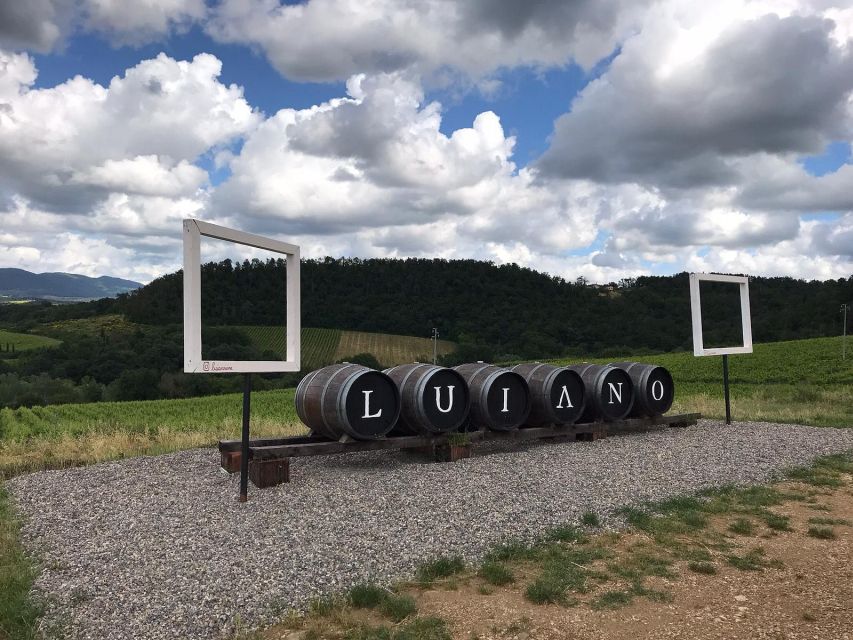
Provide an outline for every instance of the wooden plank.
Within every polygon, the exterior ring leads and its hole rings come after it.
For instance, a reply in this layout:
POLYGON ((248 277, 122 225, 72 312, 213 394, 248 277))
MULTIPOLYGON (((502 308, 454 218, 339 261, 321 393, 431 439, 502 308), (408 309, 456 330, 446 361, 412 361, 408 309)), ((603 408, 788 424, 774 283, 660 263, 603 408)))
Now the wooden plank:
MULTIPOLYGON (((269 459, 300 456, 323 455, 349 452, 421 448, 428 448, 447 445, 450 435, 416 436, 392 437, 368 441, 335 441, 309 436, 300 436, 287 438, 254 440, 250 444, 250 458, 269 459)), ((692 413, 640 418, 632 418, 614 422, 596 422, 557 427, 545 427, 525 428, 509 431, 475 431, 467 434, 469 442, 504 440, 524 441, 548 438, 564 438, 568 440, 593 440, 613 434, 639 432, 655 428, 664 428, 668 426, 685 426, 696 422, 701 414, 692 413)), ((240 441, 219 441, 220 452, 239 450, 240 441)))

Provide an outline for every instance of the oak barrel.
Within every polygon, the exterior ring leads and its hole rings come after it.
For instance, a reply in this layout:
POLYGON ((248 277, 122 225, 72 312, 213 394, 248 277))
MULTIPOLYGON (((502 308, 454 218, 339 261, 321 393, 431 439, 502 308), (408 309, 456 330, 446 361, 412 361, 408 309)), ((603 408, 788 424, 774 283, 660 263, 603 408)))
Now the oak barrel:
POLYGON ((635 388, 635 400, 630 415, 635 416, 653 416, 665 414, 672 406, 675 394, 673 378, 667 369, 661 366, 634 362, 619 362, 610 364, 625 370, 631 378, 635 388))
POLYGON ((634 401, 634 387, 631 378, 624 369, 608 365, 580 364, 567 367, 579 373, 585 385, 586 407, 578 422, 592 422, 601 420, 612 421, 621 420, 630 414, 634 401))
POLYGON ((470 397, 467 383, 461 375, 452 369, 421 363, 399 365, 388 369, 383 372, 393 380, 399 390, 401 401, 401 416, 391 435, 432 435, 459 430, 469 415, 470 397))
POLYGON ((532 426, 540 426, 548 424, 561 425, 569 425, 577 421, 583 413, 585 405, 585 386, 581 377, 577 372, 567 368, 543 363, 527 363, 514 366, 510 370, 524 377, 530 390, 531 400, 531 412, 525 424, 532 426))
POLYGON ((531 408, 530 393, 527 383, 521 375, 507 369, 484 363, 470 363, 457 366, 455 370, 466 380, 470 391, 471 405, 469 426, 474 429, 489 429, 501 431, 513 430, 524 424, 530 413, 531 408))
POLYGON ((295 399, 297 415, 315 434, 337 440, 346 435, 359 440, 369 440, 383 437, 392 429, 399 417, 401 408, 400 395, 395 382, 383 373, 357 364, 343 363, 328 366, 314 371, 305 376, 297 387, 295 399))

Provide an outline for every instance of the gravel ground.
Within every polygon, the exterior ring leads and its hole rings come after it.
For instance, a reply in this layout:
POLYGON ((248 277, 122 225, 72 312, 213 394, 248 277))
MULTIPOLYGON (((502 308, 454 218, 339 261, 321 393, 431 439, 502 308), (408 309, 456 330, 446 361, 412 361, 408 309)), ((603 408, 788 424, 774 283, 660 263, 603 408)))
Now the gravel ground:
POLYGON ((784 467, 805 463, 819 455, 853 449, 853 430, 738 422, 728 427, 719 422, 703 421, 693 427, 576 443, 479 445, 473 458, 449 464, 426 463, 406 452, 372 452, 292 460, 290 484, 264 490, 250 489, 250 502, 237 503, 237 479, 220 472, 216 450, 202 449, 59 471, 40 472, 12 479, 6 484, 24 517, 23 543, 42 554, 44 567, 36 586, 50 600, 43 624, 68 639, 216 638, 231 633, 235 619, 253 625, 270 623, 273 609, 301 605, 317 595, 338 591, 370 577, 382 581, 409 577, 418 562, 441 553, 458 553, 474 561, 491 545, 508 538, 534 538, 552 525, 575 521, 588 509, 605 516, 619 506, 662 498, 716 484, 760 482, 784 467))

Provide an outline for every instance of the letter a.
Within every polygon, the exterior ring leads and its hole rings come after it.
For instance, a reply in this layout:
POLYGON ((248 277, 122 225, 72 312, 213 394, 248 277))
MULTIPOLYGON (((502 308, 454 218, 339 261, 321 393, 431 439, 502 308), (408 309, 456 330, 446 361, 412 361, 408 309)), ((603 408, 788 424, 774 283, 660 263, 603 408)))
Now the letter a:
POLYGON ((621 381, 618 385, 618 391, 616 390, 616 386, 612 383, 608 383, 610 391, 610 399, 608 404, 614 405, 613 398, 615 394, 618 403, 622 404, 622 387, 623 383, 621 381))
POLYGON ((503 392, 503 408, 500 412, 508 412, 508 396, 509 388, 502 388, 503 392))
POLYGON ((443 409, 440 402, 440 387, 436 386, 435 388, 436 396, 436 404, 437 408, 440 413, 446 413, 450 412, 453 406, 453 395, 454 385, 448 385, 449 393, 449 400, 447 408, 443 409))
POLYGON ((364 399, 364 415, 361 417, 364 419, 381 417, 382 413, 381 407, 375 414, 370 414, 369 403, 370 405, 370 395, 374 391, 370 390, 368 391, 363 391, 364 399))
POLYGON ((567 386, 563 385, 562 390, 558 404, 556 408, 560 409, 567 408, 574 408, 571 402, 569 392, 568 394, 567 386), (563 405, 563 401, 564 397, 568 405, 565 408, 563 405))

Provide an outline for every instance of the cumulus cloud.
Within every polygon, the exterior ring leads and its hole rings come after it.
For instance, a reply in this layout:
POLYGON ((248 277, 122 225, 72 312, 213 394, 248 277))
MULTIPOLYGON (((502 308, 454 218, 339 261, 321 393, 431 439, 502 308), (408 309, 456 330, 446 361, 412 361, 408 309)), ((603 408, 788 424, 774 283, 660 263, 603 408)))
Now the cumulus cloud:
POLYGON ((741 180, 741 175, 728 160, 753 154, 816 153, 830 140, 849 137, 852 131, 847 102, 853 85, 853 49, 839 46, 832 40, 833 23, 814 16, 779 17, 772 14, 728 26, 686 65, 682 59, 671 60, 671 44, 681 26, 673 17, 659 17, 648 30, 628 41, 607 72, 584 89, 568 113, 556 120, 553 143, 538 165, 546 175, 591 179, 606 182, 641 182, 680 187, 732 184, 741 180))
POLYGON ((182 30, 205 16, 207 11, 204 0, 136 0, 129 2, 109 0, 8 0, 0 3, 0 46, 9 49, 26 49, 44 53, 61 46, 66 38, 76 29, 97 32, 117 44, 139 45, 146 42, 155 41, 173 32, 182 30))
MULTIPOLYGON (((683 268, 818 277, 843 277, 853 271, 853 176, 849 162, 817 178, 801 166, 802 156, 820 154, 828 142, 853 140, 853 49, 849 8, 821 0, 691 2, 660 0, 651 5, 625 2, 497 1, 392 3, 388 0, 315 0, 285 7, 275 0, 223 0, 207 27, 216 38, 259 46, 283 74, 299 79, 347 79, 345 95, 305 109, 284 108, 265 119, 245 101, 241 88, 220 83, 221 62, 207 53, 182 62, 163 55, 139 63, 104 86, 80 76, 51 88, 35 88, 36 68, 28 54, 0 52, 0 247, 18 266, 109 273, 145 280, 179 266, 179 218, 193 216, 298 242, 306 255, 432 256, 510 261, 571 278, 582 275, 596 282, 683 268), (540 162, 520 167, 513 156, 517 139, 506 131, 499 112, 484 110, 456 131, 442 125, 443 108, 428 92, 442 74, 460 74, 487 92, 495 88, 502 67, 563 65, 572 59, 588 67, 612 53, 612 61, 602 66, 558 121, 548 150, 540 162)), ((117 42, 135 28, 148 39, 197 19, 203 4, 175 0, 140 3, 124 16, 103 0, 98 20, 90 0, 83 28, 99 29, 117 42)), ((58 39, 68 32, 57 16, 58 39)))
POLYGON ((0 190, 17 194, 43 208, 60 211, 87 211, 112 192, 171 197, 190 196, 208 179, 206 173, 191 163, 210 148, 227 143, 256 125, 258 116, 245 101, 239 87, 222 85, 217 79, 222 65, 215 57, 202 53, 190 61, 176 61, 162 54, 155 59, 143 61, 104 87, 79 76, 50 89, 32 89, 32 62, 19 55, 0 57, 0 70, 5 59, 11 72, 0 76, 0 162, 0 190))
POLYGON ((285 4, 275 0, 223 0, 215 9, 207 31, 220 41, 260 46, 274 66, 286 77, 302 80, 328 81, 344 79, 356 73, 388 73, 406 70, 424 74, 448 67, 476 79, 504 67, 564 65, 573 60, 588 67, 608 55, 634 24, 647 1, 615 0, 579 0, 571 2, 556 0, 427 0, 401 3, 394 0, 312 0, 298 4, 285 4))

